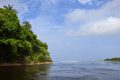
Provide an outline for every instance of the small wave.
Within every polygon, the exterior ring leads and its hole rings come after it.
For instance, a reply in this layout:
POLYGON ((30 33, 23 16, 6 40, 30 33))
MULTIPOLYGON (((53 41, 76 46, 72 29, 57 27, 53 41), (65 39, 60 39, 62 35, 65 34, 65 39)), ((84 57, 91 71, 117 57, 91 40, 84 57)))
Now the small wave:
POLYGON ((59 61, 62 63, 78 63, 82 61, 80 61, 59 61))
POLYGON ((50 77, 50 80, 98 80, 98 78, 94 76, 88 76, 90 75, 86 76, 88 75, 84 76, 74 77, 73 76, 69 77, 59 76, 50 77))

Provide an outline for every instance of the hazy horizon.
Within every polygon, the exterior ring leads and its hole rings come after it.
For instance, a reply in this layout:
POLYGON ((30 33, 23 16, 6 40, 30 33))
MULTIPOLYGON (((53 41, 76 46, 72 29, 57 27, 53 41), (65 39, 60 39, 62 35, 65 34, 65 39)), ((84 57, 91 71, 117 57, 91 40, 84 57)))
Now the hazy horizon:
POLYGON ((26 20, 30 22, 31 23, 33 32, 37 35, 40 40, 47 43, 49 47, 49 51, 54 62, 55 61, 82 61, 97 60, 101 60, 107 58, 116 57, 120 57, 120 9, 119 11, 120 5, 120 0, 0 0, 0 7, 3 7, 3 5, 9 5, 7 4, 13 5, 14 8, 18 11, 18 15, 21 21, 22 22, 26 20))

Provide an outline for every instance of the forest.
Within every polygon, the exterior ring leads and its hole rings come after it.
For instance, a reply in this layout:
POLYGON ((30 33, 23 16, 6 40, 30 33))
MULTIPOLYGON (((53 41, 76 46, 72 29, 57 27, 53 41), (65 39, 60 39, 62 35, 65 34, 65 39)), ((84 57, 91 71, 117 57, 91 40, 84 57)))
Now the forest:
POLYGON ((2 7, 4 8, 0 8, 0 63, 28 63, 35 62, 33 63, 46 62, 52 62, 50 55, 48 51, 48 47, 47 43, 41 41, 37 38, 36 33, 35 35, 31 29, 32 25, 28 22, 30 21, 25 21, 21 23, 17 15, 18 14, 16 10, 10 5, 7 6, 2 7))

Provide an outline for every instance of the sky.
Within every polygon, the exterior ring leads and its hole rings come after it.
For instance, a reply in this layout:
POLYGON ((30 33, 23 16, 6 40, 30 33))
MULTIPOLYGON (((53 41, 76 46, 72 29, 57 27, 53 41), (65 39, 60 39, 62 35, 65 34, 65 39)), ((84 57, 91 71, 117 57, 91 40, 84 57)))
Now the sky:
POLYGON ((82 61, 101 60, 107 58, 116 57, 120 57, 120 0, 0 0, 0 7, 3 7, 3 5, 7 5, 9 4, 13 5, 16 10, 18 11, 18 15, 21 21, 21 23, 26 20, 30 22, 31 23, 33 32, 37 35, 40 40, 47 43, 49 47, 49 51, 53 61, 82 61))

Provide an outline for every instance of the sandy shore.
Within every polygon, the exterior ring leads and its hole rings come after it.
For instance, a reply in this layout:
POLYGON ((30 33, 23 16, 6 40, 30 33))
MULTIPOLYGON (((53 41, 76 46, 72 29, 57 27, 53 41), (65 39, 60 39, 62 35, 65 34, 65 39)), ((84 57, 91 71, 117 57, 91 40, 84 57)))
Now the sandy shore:
POLYGON ((35 65, 48 64, 52 64, 54 62, 41 62, 39 63, 6 63, 0 64, 0 67, 6 67, 9 66, 7 67, 12 66, 31 66, 35 65))

